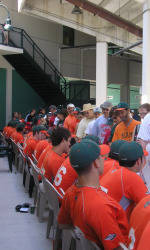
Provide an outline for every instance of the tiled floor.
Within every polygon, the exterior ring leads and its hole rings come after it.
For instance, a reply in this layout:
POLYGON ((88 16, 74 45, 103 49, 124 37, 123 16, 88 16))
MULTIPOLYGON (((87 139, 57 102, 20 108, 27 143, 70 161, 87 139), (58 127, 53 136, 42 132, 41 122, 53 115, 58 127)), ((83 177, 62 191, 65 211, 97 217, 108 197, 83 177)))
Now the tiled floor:
POLYGON ((29 202, 33 205, 33 199, 29 198, 27 192, 26 194, 22 182, 22 174, 15 173, 15 171, 11 174, 8 167, 7 158, 0 158, 0 250, 52 250, 52 244, 50 240, 46 238, 46 222, 42 223, 39 223, 37 218, 35 214, 26 213, 18 213, 14 210, 16 205, 21 204, 25 202, 29 202))

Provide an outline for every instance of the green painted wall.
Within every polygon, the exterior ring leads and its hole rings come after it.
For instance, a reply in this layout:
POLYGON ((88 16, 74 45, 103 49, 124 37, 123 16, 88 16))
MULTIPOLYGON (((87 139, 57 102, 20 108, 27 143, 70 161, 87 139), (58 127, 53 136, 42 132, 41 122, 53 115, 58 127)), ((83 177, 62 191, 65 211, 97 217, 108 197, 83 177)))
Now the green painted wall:
POLYGON ((120 85, 118 84, 109 84, 107 87, 107 100, 109 100, 115 107, 120 101, 120 85))
POLYGON ((25 114, 31 110, 33 108, 37 109, 40 107, 45 105, 45 103, 43 99, 39 96, 21 76, 14 70, 13 69, 12 79, 13 83, 12 94, 12 111, 18 111, 24 114, 25 114))
POLYGON ((140 105, 141 97, 140 92, 140 88, 135 86, 130 86, 130 108, 133 109, 138 109, 140 105))
POLYGON ((6 114, 6 69, 4 69, 0 68, 0 129, 1 129, 5 126, 6 114))

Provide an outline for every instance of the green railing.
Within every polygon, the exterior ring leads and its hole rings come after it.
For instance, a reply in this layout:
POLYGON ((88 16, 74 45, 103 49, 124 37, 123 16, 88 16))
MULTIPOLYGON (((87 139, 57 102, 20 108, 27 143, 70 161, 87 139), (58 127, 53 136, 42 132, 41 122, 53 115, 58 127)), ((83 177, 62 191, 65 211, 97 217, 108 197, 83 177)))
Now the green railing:
POLYGON ((8 45, 6 42, 5 36, 7 36, 6 30, 5 33, 1 28, 0 33, 0 44, 21 48, 27 53, 32 57, 33 61, 37 64, 46 75, 49 76, 53 83, 58 85, 66 97, 66 80, 63 76, 57 69, 54 65, 50 60, 39 47, 33 40, 26 32, 24 29, 13 27, 13 29, 9 31, 8 32, 8 45), (60 84, 60 82, 63 82, 63 85, 60 84))

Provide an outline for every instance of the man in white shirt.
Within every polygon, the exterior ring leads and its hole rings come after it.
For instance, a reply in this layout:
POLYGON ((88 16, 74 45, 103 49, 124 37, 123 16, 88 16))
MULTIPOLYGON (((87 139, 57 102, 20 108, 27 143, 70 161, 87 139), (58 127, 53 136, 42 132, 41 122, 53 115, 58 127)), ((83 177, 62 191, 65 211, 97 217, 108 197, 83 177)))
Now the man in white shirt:
POLYGON ((149 163, 150 166, 150 104, 146 103, 142 105, 141 105, 139 109, 139 113, 141 117, 143 120, 140 126, 140 127, 137 137, 138 142, 142 145, 143 149, 146 149, 147 150, 149 154, 147 159, 149 163))
POLYGON ((102 110, 103 115, 102 115, 96 119, 93 125, 92 130, 92 135, 99 137, 101 143, 102 145, 106 134, 107 129, 110 128, 108 124, 107 125, 109 114, 109 113, 112 107, 112 103, 111 103, 107 101, 103 103, 100 107, 102 110))
POLYGON ((79 123, 77 131, 76 136, 80 139, 84 138, 86 135, 86 130, 88 126, 88 124, 94 120, 95 119, 93 111, 93 107, 89 102, 88 104, 84 104, 83 107, 82 113, 83 111, 84 113, 84 117, 79 123))
POLYGON ((93 120, 89 123, 85 132, 86 135, 92 135, 92 129, 96 119, 100 116, 101 112, 99 107, 97 107, 93 109, 95 119, 93 120))

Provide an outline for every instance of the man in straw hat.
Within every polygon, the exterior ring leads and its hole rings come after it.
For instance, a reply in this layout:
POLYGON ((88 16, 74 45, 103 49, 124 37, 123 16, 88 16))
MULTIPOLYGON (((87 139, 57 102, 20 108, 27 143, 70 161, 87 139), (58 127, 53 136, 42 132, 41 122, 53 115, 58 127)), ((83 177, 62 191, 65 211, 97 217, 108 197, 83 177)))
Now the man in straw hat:
POLYGON ((85 137, 86 133, 87 132, 85 132, 88 125, 93 119, 94 121, 94 114, 93 110, 94 106, 92 104, 88 103, 89 104, 85 104, 84 103, 82 112, 84 113, 84 117, 80 122, 78 126, 77 133, 76 132, 77 137, 81 139, 81 138, 85 137))

